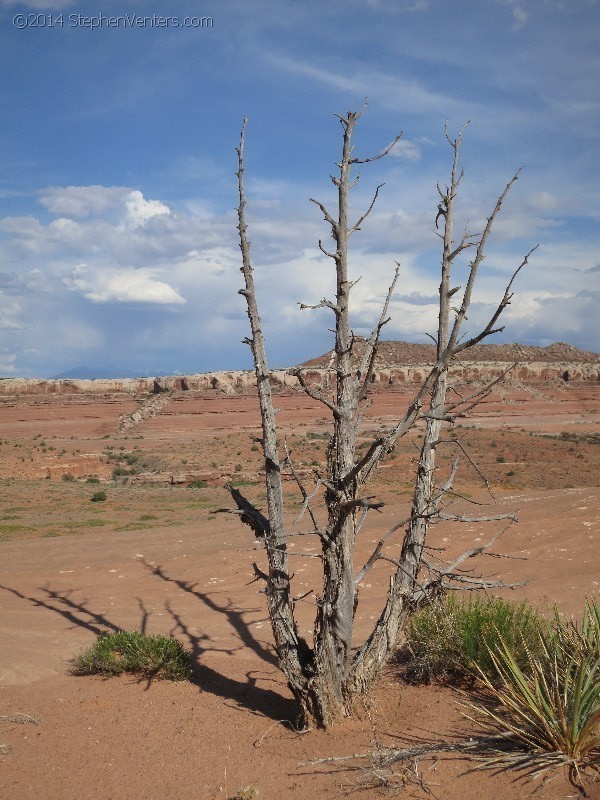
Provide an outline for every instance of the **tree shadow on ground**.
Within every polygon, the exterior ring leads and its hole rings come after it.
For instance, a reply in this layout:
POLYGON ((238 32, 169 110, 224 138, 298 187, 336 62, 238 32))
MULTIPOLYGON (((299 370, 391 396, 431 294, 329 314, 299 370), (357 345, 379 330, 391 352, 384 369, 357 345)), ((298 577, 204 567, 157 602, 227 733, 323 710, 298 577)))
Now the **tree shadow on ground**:
MULTIPOLYGON (((298 716, 299 710, 294 700, 282 694, 283 686, 276 678, 277 687, 271 690, 260 685, 267 678, 263 670, 249 670, 245 675, 245 680, 238 680, 222 673, 205 663, 203 656, 207 653, 220 653, 230 655, 246 648, 250 649, 271 667, 276 666, 276 659, 271 650, 263 643, 256 639, 244 619, 245 610, 236 608, 230 598, 223 607, 208 593, 196 591, 195 585, 170 576, 160 566, 144 564, 159 579, 175 584, 184 592, 192 594, 212 611, 224 614, 241 639, 241 646, 232 648, 218 648, 210 636, 196 632, 169 603, 165 602, 165 609, 174 623, 170 634, 187 641, 193 673, 193 681, 204 691, 218 696, 252 712, 274 720, 293 722, 298 716)), ((109 631, 114 632, 123 629, 101 612, 97 612, 90 608, 88 598, 76 599, 76 589, 56 590, 46 586, 38 588, 42 596, 28 595, 12 587, 0 584, 0 589, 10 593, 22 600, 59 615, 72 624, 70 628, 82 628, 96 635, 109 631)), ((151 613, 147 610, 142 599, 137 598, 141 616, 139 630, 146 634, 151 613)))
POLYGON ((271 648, 256 638, 244 618, 247 611, 236 606, 229 597, 224 605, 219 603, 213 594, 196 590, 197 583, 182 580, 169 575, 162 566, 151 564, 142 559, 142 564, 155 576, 161 580, 175 584, 181 591, 192 595, 211 610, 224 615, 231 626, 237 633, 241 642, 240 648, 215 648, 210 637, 194 633, 191 628, 179 614, 167 602, 164 607, 175 623, 171 635, 185 636, 189 644, 194 673, 203 690, 233 700, 248 709, 277 720, 286 720, 292 722, 299 716, 299 709, 293 699, 284 697, 277 691, 263 688, 258 685, 259 681, 264 679, 265 672, 258 670, 251 670, 246 673, 247 683, 241 683, 221 674, 204 663, 202 659, 205 652, 219 652, 231 655, 235 652, 246 648, 252 651, 273 668, 277 666, 277 660, 271 648))

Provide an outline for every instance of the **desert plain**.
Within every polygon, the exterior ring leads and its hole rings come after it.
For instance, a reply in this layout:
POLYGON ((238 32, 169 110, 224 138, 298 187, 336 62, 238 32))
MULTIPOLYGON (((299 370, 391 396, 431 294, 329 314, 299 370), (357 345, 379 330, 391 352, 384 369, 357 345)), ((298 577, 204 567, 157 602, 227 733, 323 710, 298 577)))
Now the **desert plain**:
MULTIPOLYGON (((407 685, 393 663, 358 716, 326 731, 294 729, 295 707, 275 659, 260 581, 256 581, 252 562, 264 563, 250 530, 228 511, 233 503, 223 484, 230 482, 264 508, 258 407, 251 388, 235 392, 220 387, 177 389, 156 395, 107 387, 12 393, 0 383, 0 553, 0 796, 1 800, 163 800, 232 798, 245 786, 252 797, 306 800, 322 797, 406 797, 457 800, 577 797, 578 793, 562 773, 532 781, 517 773, 472 772, 473 763, 457 757, 421 757, 403 790, 361 785, 374 777, 355 763, 313 764, 315 759, 370 751, 376 747, 467 736, 472 729, 460 712, 458 692, 448 687, 407 685), (195 681, 176 683, 125 677, 107 679, 72 675, 71 659, 103 632, 119 629, 174 635, 191 651, 195 681), (91 502, 97 491, 105 491, 106 500, 91 502)), ((586 599, 600 593, 600 382, 588 376, 584 381, 551 377, 503 382, 467 417, 454 426, 439 453, 442 475, 458 451, 465 452, 457 481, 457 508, 469 509, 469 500, 484 502, 491 513, 514 512, 519 518, 492 547, 497 557, 481 558, 478 570, 519 586, 500 595, 528 600, 547 613, 580 616, 586 599)), ((275 387, 281 441, 285 438, 299 472, 307 484, 324 465, 329 426, 324 407, 291 386, 275 387)), ((366 559, 383 532, 407 515, 419 428, 403 439, 384 464, 372 489, 386 504, 363 531, 357 545, 357 563, 366 559)), ((290 537, 297 594, 309 593, 297 606, 301 629, 310 638, 317 581, 317 543, 290 537)), ((358 446, 403 412, 415 392, 409 385, 389 382, 374 386, 358 446)), ((488 540, 499 526, 439 524, 431 532, 431 543, 451 555, 488 540)), ((356 638, 367 636, 387 589, 386 567, 370 573, 360 594, 356 638)), ((292 478, 286 482, 290 531, 301 530, 300 499, 292 478)), ((600 796, 600 784, 589 784, 589 797, 600 796)))

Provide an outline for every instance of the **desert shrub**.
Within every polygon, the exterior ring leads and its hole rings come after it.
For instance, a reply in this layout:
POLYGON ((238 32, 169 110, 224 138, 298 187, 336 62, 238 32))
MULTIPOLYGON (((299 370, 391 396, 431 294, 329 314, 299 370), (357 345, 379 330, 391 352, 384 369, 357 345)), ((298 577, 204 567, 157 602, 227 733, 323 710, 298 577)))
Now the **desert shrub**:
POLYGON ((107 497, 107 493, 103 490, 101 490, 94 493, 91 498, 91 502, 101 502, 106 501, 107 497))
POLYGON ((519 665, 512 645, 501 639, 491 654, 496 680, 481 672, 480 677, 486 691, 480 701, 466 704, 477 714, 477 718, 501 737, 502 747, 487 760, 487 764, 502 768, 516 765, 529 768, 531 772, 539 773, 556 766, 568 765, 572 782, 583 791, 582 774, 588 770, 600 775, 600 604, 587 601, 582 624, 578 626, 572 622, 563 622, 556 613, 551 629, 543 628, 537 637, 540 645, 535 654, 529 648, 526 666, 519 665))
POLYGON ((253 800, 256 798, 258 798, 260 793, 258 788, 251 785, 240 787, 230 800, 253 800))
POLYGON ((481 671, 493 681, 498 678, 491 652, 502 640, 512 649, 516 663, 525 668, 528 663, 530 650, 537 654, 539 647, 539 632, 548 629, 549 623, 527 602, 519 603, 493 598, 470 596, 466 599, 455 594, 450 594, 415 614, 407 626, 407 639, 404 654, 404 673, 408 679, 417 682, 428 682, 432 680, 452 681, 470 679, 481 671))
POLYGON ((92 476, 86 478, 86 483, 89 484, 99 484, 100 482, 99 478, 92 476))
POLYGON ((208 483, 201 479, 194 479, 188 483, 188 488, 206 488, 208 487, 208 483))
POLYGON ((184 680, 190 677, 191 669, 188 655, 181 643, 174 639, 160 635, 148 636, 138 632, 119 631, 112 633, 101 633, 91 647, 75 658, 73 662, 74 673, 79 675, 100 674, 107 677, 121 674, 125 672, 171 680, 184 680))
POLYGON ((71 482, 75 481, 75 476, 71 473, 65 473, 61 476, 61 480, 65 482, 71 482))

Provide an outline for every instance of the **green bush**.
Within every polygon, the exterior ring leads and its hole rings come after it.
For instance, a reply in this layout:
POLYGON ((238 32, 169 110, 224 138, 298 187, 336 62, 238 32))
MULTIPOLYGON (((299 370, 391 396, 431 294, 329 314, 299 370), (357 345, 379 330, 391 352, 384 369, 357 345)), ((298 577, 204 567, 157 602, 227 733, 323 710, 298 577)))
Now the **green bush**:
POLYGON ((103 490, 101 490, 94 493, 91 498, 91 502, 101 502, 106 501, 107 497, 107 493, 103 490))
POLYGON ((65 482, 74 482, 75 478, 73 474, 71 473, 65 473, 61 476, 61 480, 65 482))
POLYGON ((188 483, 188 488, 206 488, 208 487, 208 483, 201 479, 194 479, 188 483))
POLYGON ((178 640, 160 635, 148 636, 138 632, 119 631, 114 633, 103 633, 99 635, 94 645, 74 659, 73 664, 75 675, 99 674, 108 677, 127 673, 172 680, 186 680, 192 675, 188 654, 178 640))
POLYGON ((517 663, 524 668, 528 664, 530 647, 536 655, 539 649, 539 633, 548 629, 549 623, 527 602, 520 603, 477 596, 466 598, 451 594, 418 612, 411 619, 407 628, 407 640, 404 655, 404 672, 408 679, 417 682, 428 682, 432 680, 453 681, 472 680, 475 673, 482 672, 492 680, 498 680, 491 652, 502 639, 512 648, 517 663))
POLYGON ((536 775, 553 767, 568 766, 571 780, 585 794, 582 781, 584 773, 600 774, 600 604, 587 601, 582 625, 578 626, 572 622, 563 622, 556 613, 551 629, 543 629, 537 637, 540 645, 535 655, 529 649, 527 662, 523 668, 517 661, 513 646, 502 640, 491 653, 496 680, 480 673, 485 692, 480 701, 466 704, 487 727, 491 727, 501 745, 483 764, 497 768, 524 767, 536 775))

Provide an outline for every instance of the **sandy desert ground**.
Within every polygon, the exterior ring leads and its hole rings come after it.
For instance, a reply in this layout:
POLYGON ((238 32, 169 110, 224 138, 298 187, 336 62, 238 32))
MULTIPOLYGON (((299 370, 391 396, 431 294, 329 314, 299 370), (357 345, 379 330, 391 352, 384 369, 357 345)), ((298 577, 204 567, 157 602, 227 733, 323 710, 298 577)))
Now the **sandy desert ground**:
MULTIPOLYGON (((190 392, 172 395, 159 414, 119 435, 119 417, 136 410, 135 398, 38 396, 3 402, 0 413, 0 740, 9 751, 0 760, 0 799, 5 800, 164 800, 229 798, 242 786, 257 787, 259 799, 343 797, 367 777, 363 772, 311 766, 313 758, 367 751, 378 745, 456 735, 466 729, 451 688, 406 686, 391 668, 358 718, 327 731, 295 732, 294 705, 273 657, 270 630, 259 585, 253 582, 252 562, 261 558, 246 527, 221 510, 232 505, 222 485, 230 479, 260 504, 262 496, 256 402, 250 396, 206 396, 190 392), (102 631, 118 628, 175 635, 192 651, 197 680, 186 683, 74 677, 68 661, 102 631), (107 491, 106 502, 89 502, 98 488, 107 491), (17 712, 32 716, 37 722, 10 721, 17 712), (206 486, 188 486, 196 478, 206 486)), ((517 511, 519 518, 495 548, 512 559, 487 559, 481 569, 515 583, 528 581, 510 596, 525 597, 548 611, 555 602, 561 613, 579 615, 586 597, 600 592, 600 386, 588 384, 547 387, 502 387, 454 432, 487 477, 495 497, 494 509, 517 511)), ((562 774, 549 781, 524 782, 513 774, 465 773, 473 765, 461 759, 422 759, 417 766, 424 785, 409 783, 400 796, 443 800, 534 797, 556 800, 578 795, 562 774)), ((300 470, 308 477, 323 460, 327 427, 321 407, 299 393, 278 394, 279 422, 300 470)), ((387 505, 359 542, 359 558, 405 512, 410 495, 410 470, 419 434, 414 432, 383 466, 376 488, 387 505)), ((365 436, 390 420, 407 401, 406 391, 377 392, 365 421, 365 436)), ((474 526, 436 527, 433 542, 455 553, 492 533, 474 526)), ((374 576, 361 595, 357 636, 366 635, 384 590, 374 576)), ((475 470, 465 461, 458 485, 464 494, 490 501, 475 470)), ((318 590, 311 562, 299 557, 295 580, 299 588, 318 590)), ((393 797, 386 788, 369 788, 358 797, 393 797)), ((300 624, 309 631, 312 609, 308 602, 301 609, 300 624)), ((442 456, 442 469, 457 451, 451 440, 442 456)), ((299 506, 290 481, 291 520, 299 506)), ((597 783, 589 795, 600 797, 597 783)))

